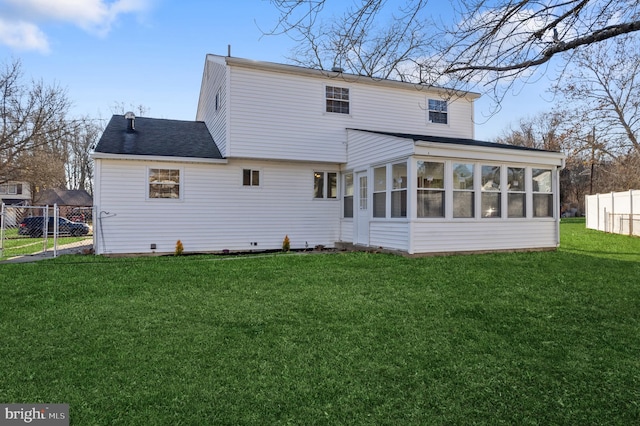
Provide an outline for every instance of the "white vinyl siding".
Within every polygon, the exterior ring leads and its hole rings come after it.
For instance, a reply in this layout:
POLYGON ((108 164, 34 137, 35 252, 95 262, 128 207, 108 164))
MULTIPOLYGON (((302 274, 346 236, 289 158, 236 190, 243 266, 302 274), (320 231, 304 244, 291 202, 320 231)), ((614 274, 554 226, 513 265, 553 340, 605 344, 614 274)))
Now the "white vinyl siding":
POLYGON ((161 203, 146 198, 147 173, 148 167, 159 167, 157 163, 100 159, 95 162, 101 189, 94 200, 99 211, 109 212, 96 225, 96 252, 101 253, 172 253, 178 239, 182 240, 186 252, 230 250, 234 251, 280 249, 285 235, 289 235, 292 250, 319 245, 331 247, 339 240, 341 203, 316 203, 309 195, 313 182, 312 170, 319 168, 320 164, 243 161, 231 161, 225 165, 174 163, 161 163, 163 168, 182 168, 182 203, 161 203), (268 179, 262 179, 260 191, 243 191, 240 177, 243 169, 261 170, 268 179), (156 250, 150 250, 150 244, 156 244, 156 250))
POLYGON ((326 79, 318 77, 281 73, 231 66, 229 70, 230 85, 228 126, 230 130, 227 152, 236 157, 317 161, 342 163, 347 161, 346 148, 346 128, 378 129, 386 131, 468 138, 473 138, 472 102, 462 98, 452 101, 448 106, 450 126, 427 126, 424 117, 426 105, 424 90, 417 90, 410 84, 407 89, 398 89, 355 82, 349 84, 349 114, 326 113, 324 108, 326 79))
POLYGON ((223 65, 210 61, 206 61, 203 76, 202 84, 196 117, 196 121, 204 121, 223 157, 229 156, 227 148, 228 130, 227 116, 228 94, 227 86, 228 82, 227 68, 223 65))

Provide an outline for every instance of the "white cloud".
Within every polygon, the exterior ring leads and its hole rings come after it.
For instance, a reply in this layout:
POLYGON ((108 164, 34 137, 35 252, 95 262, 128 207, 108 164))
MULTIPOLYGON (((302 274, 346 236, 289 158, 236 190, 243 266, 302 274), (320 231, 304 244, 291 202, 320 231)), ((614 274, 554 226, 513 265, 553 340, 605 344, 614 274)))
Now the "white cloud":
POLYGON ((31 23, 22 21, 8 21, 0 18, 0 43, 4 44, 16 50, 35 50, 46 54, 49 50, 49 44, 45 35, 37 26, 31 23))
POLYGON ((0 43, 13 47, 20 46, 24 49, 47 50, 48 46, 46 35, 39 29, 38 24, 52 22, 72 24, 86 31, 99 36, 106 36, 119 16, 125 14, 146 12, 150 7, 153 0, 54 0, 0 0, 0 7, 6 9, 4 14, 14 19, 5 19, 0 22, 0 43))

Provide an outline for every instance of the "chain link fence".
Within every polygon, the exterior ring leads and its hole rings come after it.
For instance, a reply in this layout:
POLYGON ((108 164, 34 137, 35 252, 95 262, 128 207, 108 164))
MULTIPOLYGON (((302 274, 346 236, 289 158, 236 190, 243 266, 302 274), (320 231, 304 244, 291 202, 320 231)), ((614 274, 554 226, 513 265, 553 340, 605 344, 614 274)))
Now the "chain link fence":
POLYGON ((70 253, 91 253, 93 249, 93 212, 91 207, 41 206, 18 206, 2 204, 0 216, 0 260, 4 260, 22 256, 56 257, 61 254, 70 253))

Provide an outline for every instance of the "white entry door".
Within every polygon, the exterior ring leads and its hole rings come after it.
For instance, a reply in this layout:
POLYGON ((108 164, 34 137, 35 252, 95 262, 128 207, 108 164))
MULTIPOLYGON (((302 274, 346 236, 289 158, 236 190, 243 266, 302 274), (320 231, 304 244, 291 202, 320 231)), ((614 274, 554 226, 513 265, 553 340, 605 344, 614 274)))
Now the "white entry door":
POLYGON ((358 172, 356 175, 356 190, 354 208, 356 210, 355 215, 356 226, 355 227, 354 243, 361 245, 369 245, 369 219, 370 221, 369 210, 368 183, 367 172, 358 172))

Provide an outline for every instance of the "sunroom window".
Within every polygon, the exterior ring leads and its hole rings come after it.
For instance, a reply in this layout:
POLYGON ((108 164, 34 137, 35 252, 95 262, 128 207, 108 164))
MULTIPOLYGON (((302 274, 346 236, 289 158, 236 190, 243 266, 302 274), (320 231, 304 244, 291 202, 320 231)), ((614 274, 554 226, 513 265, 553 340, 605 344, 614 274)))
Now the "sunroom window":
POLYGON ((391 204, 391 217, 407 217, 407 164, 405 163, 392 164, 392 181, 391 204))
POLYGON ((534 217, 553 217, 553 207, 552 174, 551 170, 545 169, 532 169, 533 211, 534 217))
POLYGON ((387 187, 386 166, 374 168, 374 177, 373 200, 373 217, 386 217, 386 191, 387 187))
POLYGON ((473 218, 474 216, 475 197, 474 184, 474 164, 454 163, 453 166, 453 218, 473 218))
POLYGON ((513 218, 521 218, 526 216, 526 205, 525 201, 526 197, 525 182, 525 168, 519 168, 508 167, 507 172, 508 204, 508 217, 513 218))
POLYGON ((481 168, 481 183, 482 187, 481 202, 482 217, 489 218, 494 218, 501 217, 501 189, 500 180, 501 166, 483 165, 481 168))
POLYGON ((417 215, 419 218, 444 217, 445 196, 444 181, 444 163, 437 162, 417 161, 417 215))

